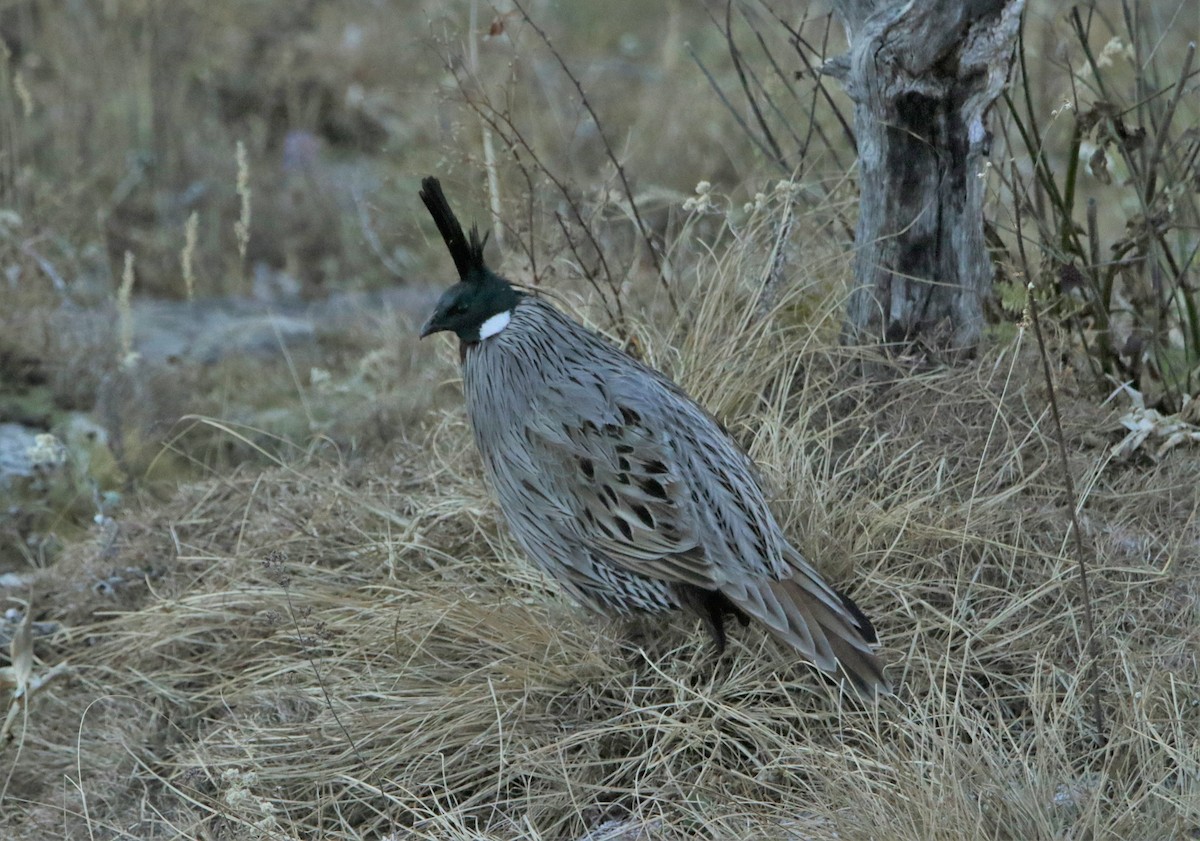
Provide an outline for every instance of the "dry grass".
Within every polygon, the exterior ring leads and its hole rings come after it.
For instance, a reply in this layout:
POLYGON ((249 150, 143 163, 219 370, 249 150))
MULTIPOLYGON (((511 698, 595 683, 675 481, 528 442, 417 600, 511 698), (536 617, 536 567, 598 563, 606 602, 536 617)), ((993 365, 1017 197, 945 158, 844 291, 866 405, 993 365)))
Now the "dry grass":
MULTIPOLYGON (((38 646, 44 664, 70 659, 72 672, 35 695, 6 755, 2 831, 10 838, 545 838, 893 839, 1182 838, 1200 829, 1200 632, 1200 530, 1196 523, 1200 460, 1180 448, 1158 465, 1108 461, 1112 415, 1075 396, 1071 370, 1057 370, 1092 565, 1107 739, 1097 742, 1081 680, 1083 645, 1066 510, 1031 338, 994 350, 967 368, 854 374, 858 352, 835 347, 831 266, 806 251, 808 271, 765 322, 752 318, 766 257, 758 244, 779 218, 772 203, 741 229, 737 244, 701 261, 686 313, 664 333, 641 324, 641 347, 725 418, 763 464, 783 517, 804 548, 876 618, 900 697, 870 710, 839 702, 830 688, 754 628, 736 633, 728 657, 716 664, 700 631, 684 619, 649 624, 656 642, 635 653, 620 626, 592 623, 520 559, 483 487, 457 400, 385 463, 305 456, 188 485, 166 504, 127 515, 115 545, 73 545, 32 594, 66 629, 38 646), (103 595, 78 583, 129 570, 103 595)), ((453 377, 448 346, 439 350, 438 376, 453 377)))
POLYGON ((34 641, 34 677, 68 666, 31 696, 0 756, 0 837, 16 839, 677 839, 1183 839, 1200 833, 1200 457, 1181 446, 1160 461, 1112 462, 1116 410, 1099 406, 1063 337, 1054 366, 1091 565, 1106 732, 1100 740, 1092 723, 1070 521, 1034 341, 1019 330, 959 369, 910 369, 837 344, 854 190, 816 165, 806 192, 824 205, 799 214, 784 238, 784 193, 743 214, 721 191, 755 192, 762 164, 683 56, 685 40, 726 83, 722 36, 693 29, 689 6, 551 4, 533 11, 582 78, 671 262, 678 315, 652 279, 595 132, 554 61, 515 17, 500 18, 506 36, 481 40, 478 70, 460 80, 465 3, 428 17, 408 1, 254 6, 222 0, 210 4, 112 3, 48 25, 54 4, 31 2, 1 22, 33 109, 0 97, 19 144, 0 253, 21 274, 0 308, 0 362, 35 357, 60 402, 114 416, 113 429, 170 430, 167 454, 204 474, 163 499, 129 502, 92 540, 71 540, 49 567, 28 572, 34 616, 63 629, 34 641), (125 251, 136 254, 136 293, 196 297, 243 290, 235 148, 245 142, 254 202, 245 262, 314 268, 303 290, 317 296, 334 277, 355 288, 448 271, 440 243, 422 248, 411 183, 436 170, 456 197, 479 196, 481 112, 500 102, 593 226, 623 296, 628 323, 616 325, 551 220, 563 199, 540 178, 528 185, 501 148, 501 204, 511 225, 505 270, 523 277, 535 254, 543 286, 589 322, 627 338, 717 413, 760 462, 788 531, 877 621, 899 696, 875 710, 841 702, 819 677, 755 629, 735 630, 727 658, 715 663, 700 629, 683 617, 644 624, 639 633, 583 615, 520 558, 483 486, 463 416, 450 343, 420 345, 400 324, 332 338, 283 362, 256 360, 108 379, 119 352, 106 314, 92 336, 61 329, 63 303, 111 307, 125 251), (319 137, 320 175, 364 186, 353 208, 317 201, 331 182, 288 180, 283 143, 290 131, 319 137), (718 185, 686 222, 677 208, 701 177, 718 185), (784 278, 762 319, 761 282, 781 265, 784 278), (325 368, 327 393, 304 371, 325 368))
MULTIPOLYGON (((486 226, 479 116, 467 102, 493 101, 586 211, 620 282, 637 262, 619 201, 609 201, 615 178, 597 140, 599 133, 549 51, 520 18, 471 0, 433 5, 412 0, 344 0, 306 3, 211 0, 201 3, 117 0, 64 15, 58 1, 28 0, 0 10, 0 147, 0 422, 21 422, 61 434, 67 412, 93 412, 109 433, 125 476, 141 490, 149 466, 183 415, 206 414, 260 426, 306 444, 305 433, 320 431, 348 451, 408 420, 390 411, 385 422, 311 423, 293 408, 306 397, 297 381, 313 366, 329 371, 335 384, 355 377, 358 357, 391 342, 376 331, 330 338, 291 370, 262 359, 141 366, 136 375, 122 366, 121 335, 143 342, 144 322, 120 328, 132 302, 188 298, 204 309, 214 298, 256 295, 276 305, 399 284, 420 287, 445 279, 444 248, 423 226, 415 191, 421 176, 437 171, 463 214, 486 226)), ((539 3, 533 13, 580 75, 656 232, 671 230, 678 203, 702 176, 730 186, 749 178, 759 164, 748 140, 725 134, 725 111, 687 59, 684 41, 720 75, 728 66, 721 34, 684 8, 623 0, 598 8, 539 3)), ((499 204, 509 225, 507 260, 536 252, 540 279, 553 288, 579 272, 552 218, 564 199, 522 179, 510 150, 500 144, 499 204), (538 203, 536 219, 524 199, 533 192, 538 203)), ((30 526, 0 503, 0 574, 27 565, 30 526)), ((193 442, 181 460, 219 469, 227 465, 217 444, 193 442)), ((368 400, 331 410, 332 415, 372 414, 368 400)), ((88 498, 82 505, 84 528, 95 512, 88 498)))

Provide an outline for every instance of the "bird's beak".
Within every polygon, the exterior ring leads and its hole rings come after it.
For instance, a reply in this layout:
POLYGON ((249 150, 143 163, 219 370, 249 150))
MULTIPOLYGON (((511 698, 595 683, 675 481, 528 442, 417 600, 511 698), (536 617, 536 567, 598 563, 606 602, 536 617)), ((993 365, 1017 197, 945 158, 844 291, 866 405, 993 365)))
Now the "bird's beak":
POLYGON ((432 333, 437 332, 433 325, 434 320, 434 316, 431 315, 429 319, 424 323, 420 329, 419 335, 419 339, 423 339, 432 333))

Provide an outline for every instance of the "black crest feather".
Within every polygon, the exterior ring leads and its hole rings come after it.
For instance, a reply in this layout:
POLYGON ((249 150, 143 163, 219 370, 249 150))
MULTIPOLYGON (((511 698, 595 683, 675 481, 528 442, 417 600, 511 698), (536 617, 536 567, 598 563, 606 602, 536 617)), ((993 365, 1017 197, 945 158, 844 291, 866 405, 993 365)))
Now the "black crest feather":
POLYGON ((465 281, 471 280, 477 273, 485 268, 483 253, 486 237, 481 238, 477 227, 473 225, 468 240, 458 219, 450 207, 437 178, 431 176, 423 178, 420 196, 432 217, 451 255, 461 279, 465 281))

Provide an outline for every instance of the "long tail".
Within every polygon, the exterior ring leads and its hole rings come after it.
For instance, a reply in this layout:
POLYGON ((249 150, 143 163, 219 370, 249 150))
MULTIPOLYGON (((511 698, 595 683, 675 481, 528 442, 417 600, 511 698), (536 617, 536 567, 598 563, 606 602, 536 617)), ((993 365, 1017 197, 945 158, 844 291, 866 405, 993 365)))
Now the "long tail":
POLYGON ((459 273, 461 279, 466 280, 475 272, 484 268, 483 252, 485 239, 480 239, 477 227, 473 226, 468 240, 458 219, 450 207, 437 178, 431 176, 422 179, 422 188, 419 195, 427 208, 444 240, 459 273))
POLYGON ((826 584, 797 553, 792 560, 795 571, 792 577, 779 580, 745 581, 723 587, 721 592, 743 612, 763 623, 774 636, 794 647, 820 669, 848 681, 860 695, 868 698, 893 691, 883 672, 883 666, 872 649, 877 640, 874 627, 855 603, 826 584))

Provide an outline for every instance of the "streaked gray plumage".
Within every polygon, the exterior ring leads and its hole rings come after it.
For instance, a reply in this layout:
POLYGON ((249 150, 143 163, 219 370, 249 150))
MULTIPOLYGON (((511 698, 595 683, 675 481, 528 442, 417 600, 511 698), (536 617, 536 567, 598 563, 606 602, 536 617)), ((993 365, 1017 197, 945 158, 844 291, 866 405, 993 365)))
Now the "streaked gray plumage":
POLYGON ((855 604, 828 585, 786 538, 770 510, 751 460, 712 417, 672 382, 558 311, 544 300, 517 292, 483 264, 481 241, 474 229, 468 242, 434 178, 426 178, 421 193, 454 258, 463 281, 445 293, 421 334, 450 329, 459 335, 467 412, 488 476, 513 534, 528 556, 582 602, 603 612, 624 614, 687 608, 702 617, 720 650, 724 645, 723 614, 754 618, 825 671, 845 677, 862 695, 890 691, 873 648, 875 630, 855 604))

